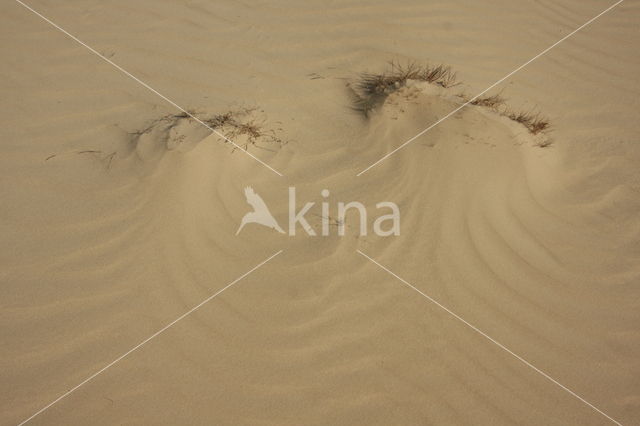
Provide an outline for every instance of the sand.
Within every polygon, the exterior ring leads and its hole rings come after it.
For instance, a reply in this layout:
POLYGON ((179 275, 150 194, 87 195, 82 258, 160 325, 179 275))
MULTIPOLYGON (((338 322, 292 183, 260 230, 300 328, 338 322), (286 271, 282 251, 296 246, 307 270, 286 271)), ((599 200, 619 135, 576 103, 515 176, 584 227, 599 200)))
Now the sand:
MULTIPOLYGON (((31 0, 29 5, 182 107, 203 118, 234 111, 287 143, 260 140, 248 150, 285 176, 279 176, 188 118, 170 118, 181 112, 14 1, 3 2, 0 21, 1 152, 0 263, 1 298, 0 425, 20 423, 279 250, 283 252, 194 312, 31 420, 28 424, 403 425, 595 425, 615 423, 357 253, 365 253, 623 425, 640 420, 640 180, 637 113, 640 99, 639 2, 626 1, 497 87, 513 109, 539 108, 552 121, 551 146, 543 149, 522 126, 485 108, 469 106, 361 176, 356 174, 463 102, 456 93, 478 93, 612 4, 603 0, 338 2, 70 1, 31 0), (329 189, 332 210, 338 201, 362 201, 372 214, 378 201, 395 201, 401 210, 401 236, 358 235, 356 226, 349 226, 345 236, 283 235, 254 223, 235 236, 241 218, 249 209, 242 190, 253 186, 283 225, 287 219, 287 188, 294 185, 300 202, 322 202, 321 189, 329 189), (451 65, 462 84, 450 90, 415 82, 393 94, 367 119, 352 110, 347 85, 362 72, 383 72, 390 60, 451 65)), ((321 218, 308 215, 311 226, 319 227, 321 218)), ((239 145, 250 142, 245 135, 237 135, 239 145)))

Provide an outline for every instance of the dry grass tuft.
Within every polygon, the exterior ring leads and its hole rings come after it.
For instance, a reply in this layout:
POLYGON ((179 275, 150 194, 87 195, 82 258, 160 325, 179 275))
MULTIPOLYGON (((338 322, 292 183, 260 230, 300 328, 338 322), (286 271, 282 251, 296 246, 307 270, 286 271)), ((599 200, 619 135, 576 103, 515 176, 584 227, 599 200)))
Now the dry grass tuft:
POLYGON ((507 112, 505 115, 511 119, 524 125, 529 131, 531 133, 535 135, 540 133, 544 131, 548 131, 551 127, 548 119, 537 112, 507 112))
POLYGON ((258 141, 272 144, 283 145, 288 142, 278 137, 275 129, 266 129, 264 123, 259 121, 254 118, 250 118, 255 109, 245 109, 240 111, 233 111, 211 117, 202 121, 212 128, 218 130, 231 140, 235 141, 240 136, 246 136, 247 138, 243 147, 246 151, 250 145, 260 148, 267 149, 263 146, 258 145, 258 141))
POLYGON ((211 128, 223 134, 232 141, 237 142, 235 139, 243 135, 247 136, 246 142, 241 147, 246 150, 251 145, 259 148, 268 149, 258 144, 259 142, 282 145, 286 144, 286 141, 278 137, 275 130, 265 128, 264 123, 259 122, 255 119, 251 118, 256 109, 254 108, 247 108, 234 111, 229 111, 223 114, 205 116, 193 110, 166 115, 154 120, 142 130, 130 133, 134 138, 138 138, 142 135, 149 132, 156 127, 160 125, 164 126, 164 130, 167 131, 179 124, 183 120, 187 120, 195 125, 200 125, 200 123, 196 123, 192 116, 196 116, 204 123, 211 128))
MULTIPOLYGON (((406 85, 407 80, 415 80, 428 82, 446 88, 454 87, 458 85, 455 72, 448 66, 441 65, 435 66, 426 65, 422 66, 412 62, 404 65, 391 61, 389 70, 380 74, 370 73, 362 73, 354 84, 348 84, 352 97, 352 108, 368 117, 372 110, 382 104, 389 95, 406 85)), ((538 112, 531 111, 527 112, 513 112, 506 107, 506 100, 501 93, 490 96, 481 96, 471 100, 470 104, 477 106, 489 108, 504 116, 524 125, 531 134, 536 135, 552 129, 549 120, 538 112)), ((468 102, 470 98, 463 93, 456 95, 468 102)), ((552 142, 545 142, 537 144, 541 146, 547 146, 552 142)))
POLYGON ((479 97, 470 102, 473 105, 491 108, 496 110, 501 106, 505 105, 506 101, 500 94, 495 94, 497 95, 483 97, 479 97))
POLYGON ((501 94, 497 94, 491 96, 479 97, 470 102, 473 105, 490 108, 502 115, 525 126, 531 134, 536 135, 542 132, 550 130, 551 126, 549 120, 538 112, 534 111, 524 112, 516 112, 506 108, 506 99, 501 96, 501 94))
POLYGON ((434 66, 426 65, 422 66, 415 63, 409 63, 406 65, 402 65, 396 62, 391 62, 389 71, 380 74, 368 73, 364 73, 360 74, 358 81, 350 87, 352 91, 353 103, 353 109, 368 116, 371 111, 384 102, 387 96, 404 86, 408 80, 417 80, 439 85, 446 88, 452 87, 458 84, 456 81, 456 74, 452 71, 450 67, 442 65, 434 66))

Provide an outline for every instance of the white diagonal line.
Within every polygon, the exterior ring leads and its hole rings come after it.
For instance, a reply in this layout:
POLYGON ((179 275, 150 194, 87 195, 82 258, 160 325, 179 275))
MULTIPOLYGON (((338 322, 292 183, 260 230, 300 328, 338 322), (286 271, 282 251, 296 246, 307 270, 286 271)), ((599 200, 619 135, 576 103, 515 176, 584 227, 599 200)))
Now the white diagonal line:
POLYGON ((624 1, 620 0, 615 3, 573 31, 515 69, 470 99, 466 102, 432 124, 428 127, 417 134, 360 172, 355 176, 359 176, 391 156, 439 124, 453 115, 496 86, 548 52, 555 47, 569 38, 624 1))
POLYGON ((17 425, 22 426, 75 391, 79 388, 93 379, 153 339, 180 321, 194 312, 220 294, 283 252, 282 249, 261 262, 239 277, 186 312, 153 334, 120 356, 69 390, 47 405, 36 412, 28 418, 17 425))
POLYGON ((126 70, 85 43, 26 4, 20 0, 14 0, 18 3, 75 41, 80 44, 105 61, 161 98, 173 106, 186 114, 197 122, 205 127, 224 140, 228 142, 279 176, 284 176, 280 172, 276 170, 245 149, 240 146, 227 137, 198 118, 184 108, 180 106, 126 70))
POLYGON ((622 426, 620 423, 577 394, 573 391, 560 383, 543 371, 539 369, 523 358, 506 347, 502 344, 455 313, 402 278, 378 262, 359 250, 355 250, 361 255, 394 277, 449 314, 505 351, 538 373, 590 407, 617 425, 622 426))

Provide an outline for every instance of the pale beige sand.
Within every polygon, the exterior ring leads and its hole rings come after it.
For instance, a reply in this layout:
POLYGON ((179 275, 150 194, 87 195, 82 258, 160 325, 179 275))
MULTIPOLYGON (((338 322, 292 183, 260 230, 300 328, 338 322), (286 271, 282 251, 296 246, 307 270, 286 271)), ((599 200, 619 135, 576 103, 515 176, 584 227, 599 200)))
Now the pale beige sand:
POLYGON ((176 112, 172 107, 16 3, 4 1, 0 20, 1 213, 0 277, 1 283, 0 424, 17 424, 276 251, 284 253, 33 420, 29 424, 402 425, 612 425, 609 420, 459 322, 356 253, 361 249, 623 424, 637 424, 640 414, 640 154, 638 143, 640 3, 629 0, 501 85, 514 108, 538 105, 554 121, 553 148, 539 149, 522 128, 481 108, 469 107, 359 178, 355 174, 459 104, 451 95, 461 90, 475 94, 607 7, 611 1, 579 0, 525 2, 411 1, 396 2, 68 1, 31 0, 30 5, 179 104, 209 114, 259 105, 258 116, 291 143, 272 151, 251 148, 253 153, 286 175, 283 179, 211 135, 196 126, 181 129, 191 140, 189 151, 165 150, 160 132, 136 148, 127 135, 163 115, 176 112), (267 200, 275 216, 285 222, 287 186, 296 185, 301 201, 321 201, 320 190, 330 188, 333 200, 395 201, 402 210, 402 235, 396 238, 356 237, 352 228, 344 238, 287 237, 256 225, 234 235, 247 206, 241 190, 250 184, 267 200), (381 71, 389 59, 451 64, 465 84, 450 91, 411 88, 394 95, 368 122, 351 111, 344 80, 362 71, 381 71))

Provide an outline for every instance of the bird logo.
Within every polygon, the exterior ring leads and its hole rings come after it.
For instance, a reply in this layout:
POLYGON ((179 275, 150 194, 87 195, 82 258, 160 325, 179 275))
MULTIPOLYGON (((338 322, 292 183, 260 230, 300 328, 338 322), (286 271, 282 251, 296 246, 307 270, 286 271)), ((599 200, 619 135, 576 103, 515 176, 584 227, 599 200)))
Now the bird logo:
POLYGON ((247 203, 253 208, 253 211, 245 214, 241 221, 241 223, 236 233, 237 236, 245 225, 251 223, 255 223, 274 229, 280 233, 286 233, 279 225, 272 215, 263 199, 254 191, 252 187, 246 187, 244 191, 247 203))

